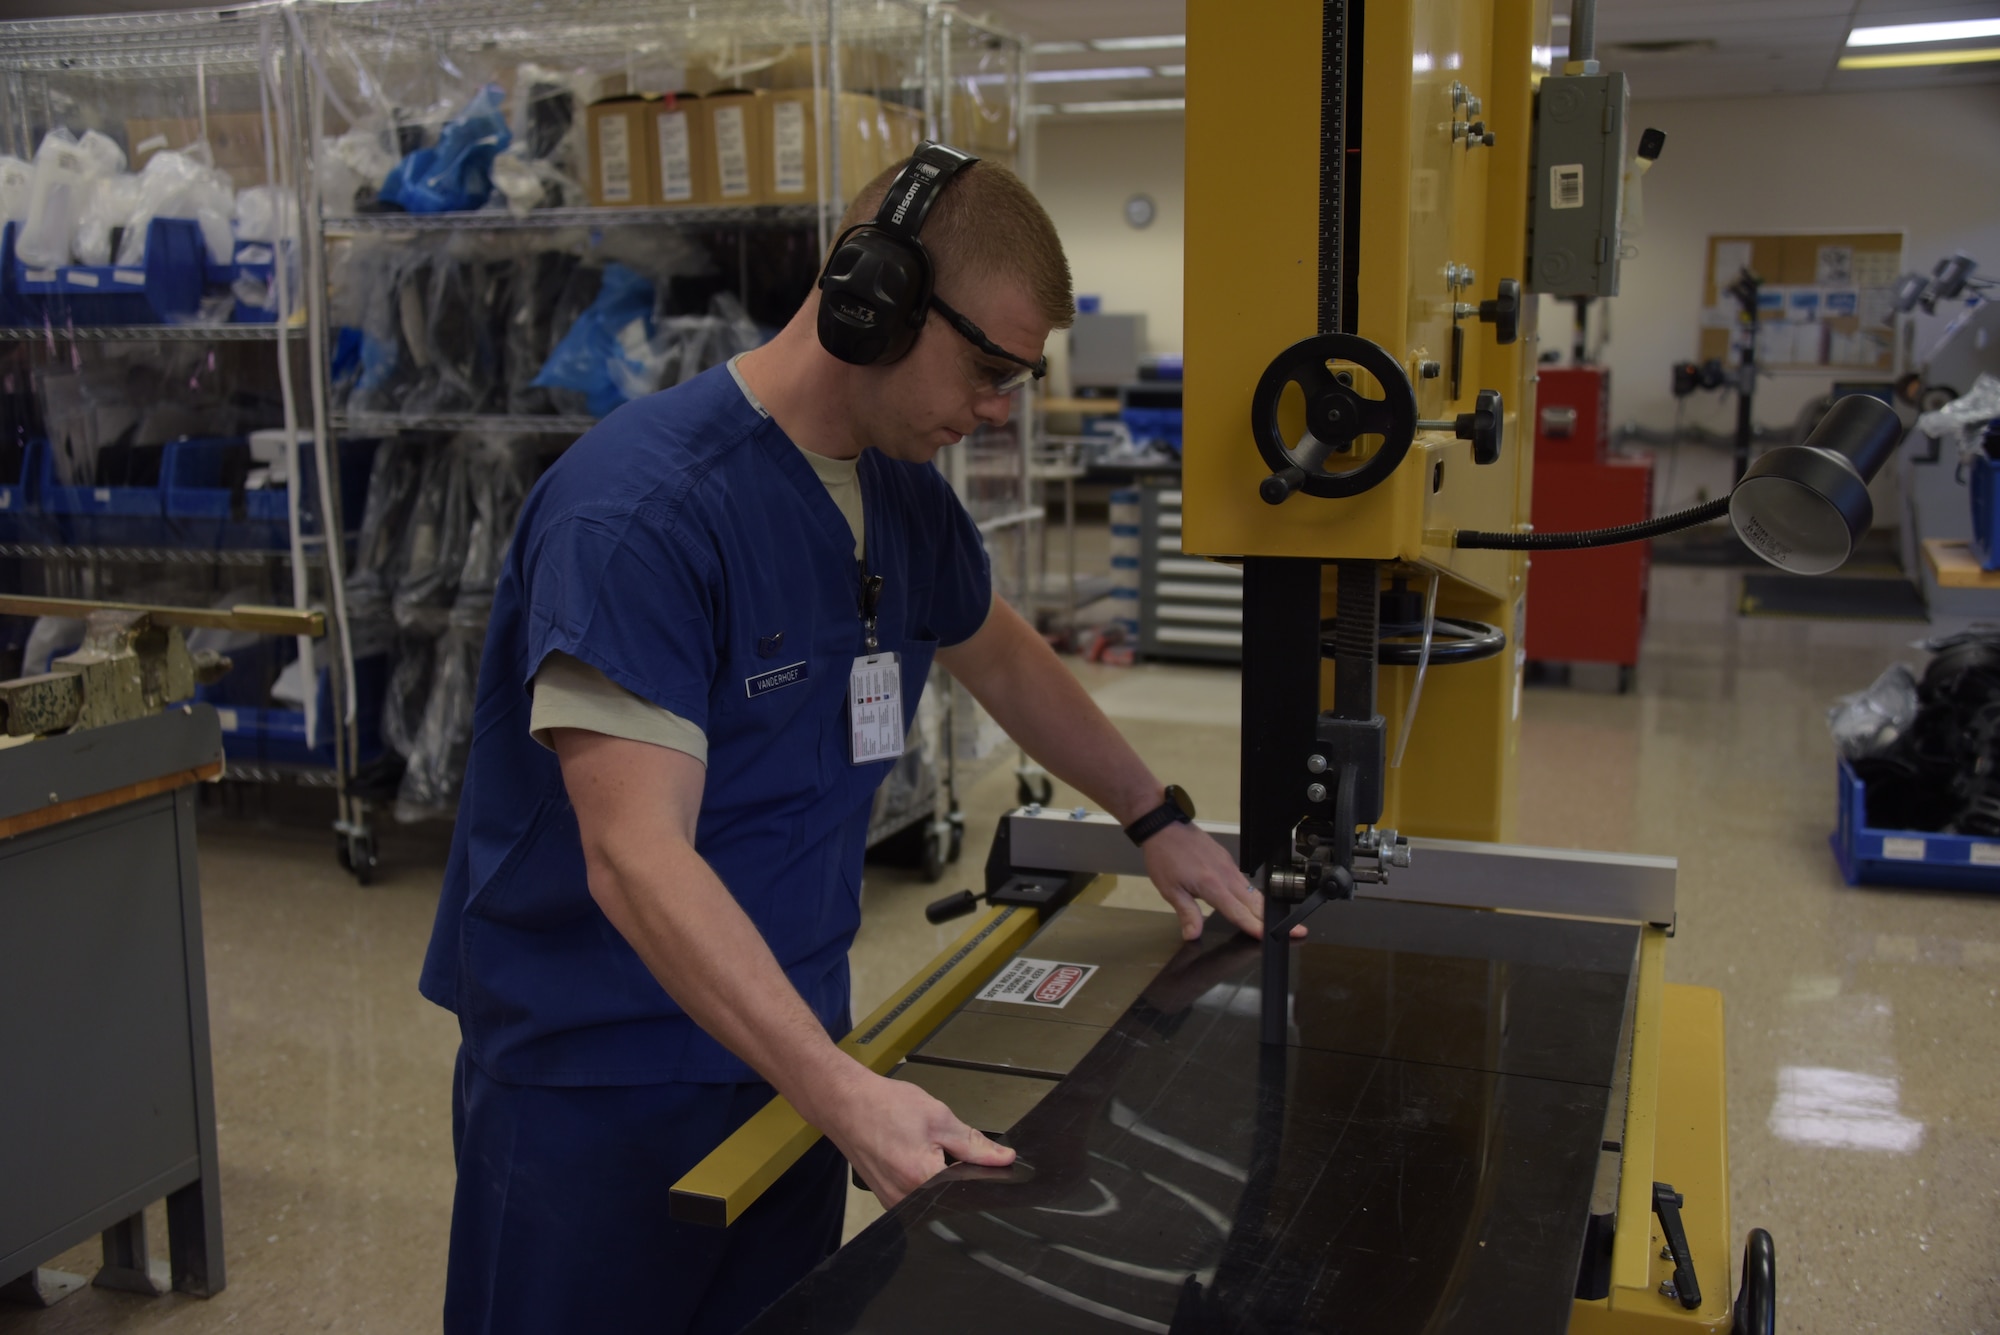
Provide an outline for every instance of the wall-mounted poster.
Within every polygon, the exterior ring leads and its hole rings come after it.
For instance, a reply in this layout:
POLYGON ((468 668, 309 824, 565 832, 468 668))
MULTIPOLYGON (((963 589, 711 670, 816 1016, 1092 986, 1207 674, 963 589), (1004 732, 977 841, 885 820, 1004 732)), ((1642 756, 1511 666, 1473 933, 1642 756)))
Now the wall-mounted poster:
POLYGON ((1737 360, 1739 306, 1725 289, 1746 266, 1763 279, 1759 305, 1757 362, 1772 369, 1820 369, 1894 371, 1894 286, 1902 267, 1903 235, 1893 233, 1721 235, 1709 237, 1698 359, 1720 358, 1732 364, 1737 360))

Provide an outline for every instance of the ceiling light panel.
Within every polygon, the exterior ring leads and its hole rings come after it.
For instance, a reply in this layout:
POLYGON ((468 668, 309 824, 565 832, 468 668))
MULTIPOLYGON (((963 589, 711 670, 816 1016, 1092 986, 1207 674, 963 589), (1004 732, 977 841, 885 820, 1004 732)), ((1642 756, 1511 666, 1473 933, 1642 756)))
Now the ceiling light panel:
POLYGON ((1118 51, 1138 51, 1183 48, 1187 42, 1184 34, 1092 39, 1090 45, 1096 50, 1105 52, 1118 51))
POLYGON ((1066 69, 1035 69, 1028 75, 1031 83, 1055 83, 1113 81, 1155 78, 1153 67, 1148 66, 1066 69))
POLYGON ((1125 100, 1063 103, 1058 110, 1063 114, 1110 114, 1117 113, 1185 111, 1185 98, 1164 98, 1160 99, 1133 99, 1125 100))
POLYGON ((1842 56, 1836 68, 1843 70, 1893 69, 2000 62, 2000 47, 1964 48, 1916 52, 1887 52, 1872 54, 1842 56))
POLYGON ((1090 48, 1084 41, 1047 41, 1034 44, 1032 50, 1035 55, 1065 55, 1086 53, 1090 48))
POLYGON ((1867 27, 1854 29, 1849 33, 1846 44, 1850 47, 1871 47, 1983 39, 2000 37, 2000 18, 1980 19, 1867 27))

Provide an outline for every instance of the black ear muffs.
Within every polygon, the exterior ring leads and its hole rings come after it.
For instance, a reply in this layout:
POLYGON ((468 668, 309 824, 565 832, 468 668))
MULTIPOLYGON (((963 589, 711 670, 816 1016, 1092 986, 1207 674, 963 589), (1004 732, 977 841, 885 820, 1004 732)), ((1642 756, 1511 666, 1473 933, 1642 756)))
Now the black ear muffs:
POLYGON ((892 183, 874 220, 849 229, 837 241, 817 283, 821 294, 816 326, 821 345, 840 361, 855 365, 888 364, 905 356, 927 318, 934 285, 933 262, 918 237, 923 223, 947 183, 978 160, 941 144, 924 143, 892 183))

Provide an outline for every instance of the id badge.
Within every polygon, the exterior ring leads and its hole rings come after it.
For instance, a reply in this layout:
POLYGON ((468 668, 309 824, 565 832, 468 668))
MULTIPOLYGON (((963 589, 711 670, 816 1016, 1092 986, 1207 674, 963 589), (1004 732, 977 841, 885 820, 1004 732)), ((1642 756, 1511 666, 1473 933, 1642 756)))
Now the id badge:
POLYGON ((899 660, 896 653, 879 653, 855 658, 850 674, 849 697, 851 763, 860 765, 902 756, 905 738, 899 660))

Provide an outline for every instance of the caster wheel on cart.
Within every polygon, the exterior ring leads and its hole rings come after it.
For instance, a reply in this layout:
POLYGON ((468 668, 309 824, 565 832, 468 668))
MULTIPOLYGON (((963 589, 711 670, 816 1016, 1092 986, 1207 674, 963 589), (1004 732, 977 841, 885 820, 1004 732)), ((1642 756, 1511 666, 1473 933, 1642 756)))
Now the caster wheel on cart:
POLYGON ((950 863, 956 863, 962 855, 964 835, 964 818, 958 810, 954 809, 948 817, 949 829, 949 849, 946 861, 950 863))
POLYGON ((1047 775, 1032 776, 1024 774, 1017 777, 1017 792, 1018 806, 1036 805, 1047 806, 1053 801, 1053 782, 1047 775))
POLYGON ((338 837, 338 855, 341 866, 355 876, 358 883, 364 887, 372 884, 378 867, 378 855, 372 834, 342 835, 338 837))
POLYGON ((935 883, 943 879, 945 872, 950 861, 950 836, 934 822, 925 829, 922 852, 922 872, 927 882, 935 883))

